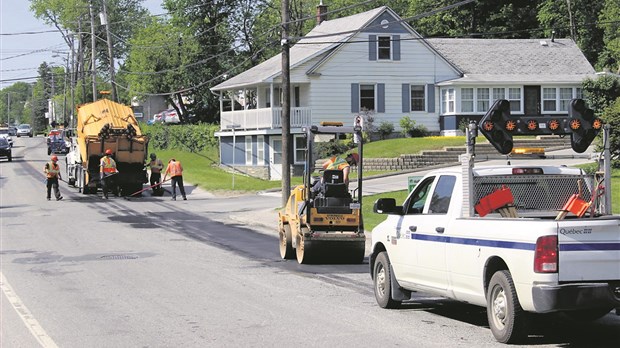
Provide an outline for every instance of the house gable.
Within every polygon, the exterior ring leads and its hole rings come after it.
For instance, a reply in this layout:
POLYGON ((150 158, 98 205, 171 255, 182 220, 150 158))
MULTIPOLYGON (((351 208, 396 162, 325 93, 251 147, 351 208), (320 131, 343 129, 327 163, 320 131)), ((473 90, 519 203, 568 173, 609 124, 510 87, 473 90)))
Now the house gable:
POLYGON ((397 34, 407 34, 412 33, 410 29, 406 27, 406 25, 400 18, 396 18, 394 14, 386 8, 386 10, 378 16, 371 22, 366 25, 361 31, 362 32, 382 33, 397 34))

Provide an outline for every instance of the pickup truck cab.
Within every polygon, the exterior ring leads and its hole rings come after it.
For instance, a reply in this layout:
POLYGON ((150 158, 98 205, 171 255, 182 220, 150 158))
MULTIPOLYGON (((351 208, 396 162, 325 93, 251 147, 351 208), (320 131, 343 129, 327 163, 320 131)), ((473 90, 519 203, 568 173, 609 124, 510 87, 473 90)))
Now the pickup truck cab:
POLYGON ((599 214, 591 208, 582 218, 570 213, 559 216, 571 195, 578 194, 588 203, 598 200, 600 182, 576 168, 546 166, 528 167, 499 166, 473 168, 464 164, 463 168, 436 170, 423 177, 401 206, 392 198, 379 199, 374 206, 375 213, 387 214, 386 220, 373 229, 370 268, 377 303, 384 308, 393 308, 410 298, 412 291, 420 291, 480 306, 486 307, 490 329, 498 342, 517 343, 527 337, 528 325, 527 313, 565 312, 586 319, 596 319, 620 307, 620 216, 599 214), (510 188, 514 202, 503 210, 499 209, 483 215, 476 213, 473 205, 500 188, 510 188))

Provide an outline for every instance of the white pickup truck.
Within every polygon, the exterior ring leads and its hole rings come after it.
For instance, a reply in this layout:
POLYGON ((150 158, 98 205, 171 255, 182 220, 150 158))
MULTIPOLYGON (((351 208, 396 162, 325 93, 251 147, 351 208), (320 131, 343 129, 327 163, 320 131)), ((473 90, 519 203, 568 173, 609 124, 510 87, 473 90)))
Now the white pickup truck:
MULTIPOLYGON (((388 215, 386 220, 373 229, 370 268, 376 300, 382 308, 394 308, 411 298, 411 291, 419 291, 485 307, 492 333, 499 342, 514 343, 526 339, 528 332, 528 313, 564 312, 581 320, 595 320, 607 314, 613 309, 620 315, 620 216, 611 214, 611 195, 610 164, 605 160, 600 172, 590 176, 580 169, 561 166, 516 166, 474 167, 475 124, 468 133, 469 152, 461 157, 462 168, 437 170, 423 177, 400 207, 392 198, 383 198, 375 202, 374 212, 388 215)), ((512 149, 511 137, 487 136, 490 141, 499 139, 498 151, 505 153, 512 149)), ((594 137, 596 133, 575 147, 581 152, 594 137)), ((603 159, 610 158, 609 145, 606 139, 603 159)), ((491 130, 502 122, 496 120, 486 129, 491 130)), ((605 127, 605 139, 609 138, 609 128, 605 127)), ((584 137, 573 136, 573 141, 580 141, 584 137)), ((569 124, 573 121, 568 118, 561 124, 569 124)))

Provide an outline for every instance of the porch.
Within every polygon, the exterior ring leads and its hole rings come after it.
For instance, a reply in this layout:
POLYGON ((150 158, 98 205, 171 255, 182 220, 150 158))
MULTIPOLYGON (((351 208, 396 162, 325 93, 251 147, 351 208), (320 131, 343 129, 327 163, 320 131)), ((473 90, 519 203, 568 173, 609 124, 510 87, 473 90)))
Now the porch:
MULTIPOLYGON (((281 128, 281 123, 282 107, 273 107, 271 108, 247 109, 242 110, 222 111, 221 114, 220 129, 225 130, 233 128, 237 130, 264 129, 272 129, 281 128)), ((290 117, 290 126, 294 128, 310 125, 312 121, 312 113, 310 107, 292 107, 290 117)))

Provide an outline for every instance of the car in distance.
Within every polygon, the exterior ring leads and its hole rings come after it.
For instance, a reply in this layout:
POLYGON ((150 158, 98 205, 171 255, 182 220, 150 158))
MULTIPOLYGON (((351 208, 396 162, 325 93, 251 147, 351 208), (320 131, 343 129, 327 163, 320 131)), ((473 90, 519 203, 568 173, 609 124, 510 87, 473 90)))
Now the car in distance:
POLYGON ((17 134, 17 127, 13 126, 9 126, 9 134, 12 136, 16 136, 17 134))
POLYGON ((13 140, 11 136, 10 135, 9 128, 5 127, 1 127, 3 128, 0 128, 0 136, 1 138, 5 138, 7 140, 11 147, 13 146, 13 140))
POLYGON ((163 112, 164 123, 169 124, 176 124, 180 123, 180 119, 175 109, 169 109, 163 112))
POLYGON ((0 158, 7 158, 10 163, 12 160, 12 151, 11 146, 8 142, 4 137, 0 137, 0 158))
POLYGON ((17 137, 24 136, 34 137, 33 136, 33 131, 30 125, 28 124, 22 124, 17 127, 17 137))

